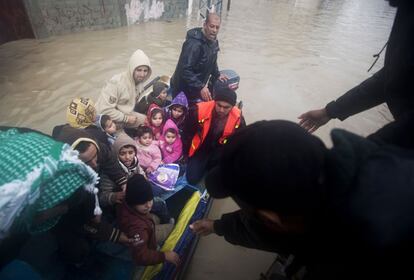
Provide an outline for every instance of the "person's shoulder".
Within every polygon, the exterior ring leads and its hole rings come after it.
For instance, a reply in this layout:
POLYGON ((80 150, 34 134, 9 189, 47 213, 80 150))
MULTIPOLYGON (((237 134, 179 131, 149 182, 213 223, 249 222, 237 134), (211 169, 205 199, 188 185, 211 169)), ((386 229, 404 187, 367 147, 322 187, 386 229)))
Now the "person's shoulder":
POLYGON ((204 36, 200 27, 196 27, 196 28, 191 29, 187 31, 186 40, 191 41, 191 40, 200 41, 200 42, 203 41, 204 36))

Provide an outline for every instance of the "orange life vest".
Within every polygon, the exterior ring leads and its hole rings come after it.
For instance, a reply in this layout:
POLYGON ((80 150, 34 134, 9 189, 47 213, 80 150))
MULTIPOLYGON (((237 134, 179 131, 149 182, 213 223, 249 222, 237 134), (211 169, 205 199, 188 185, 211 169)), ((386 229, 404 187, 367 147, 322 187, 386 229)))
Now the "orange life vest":
MULTIPOLYGON (((206 102, 202 102, 197 104, 198 110, 198 123, 201 127, 201 133, 197 132, 194 136, 189 150, 189 157, 193 156, 193 155, 203 142, 208 134, 210 127, 212 118, 212 114, 215 107, 215 101, 210 101, 206 102)), ((241 111, 234 105, 228 116, 222 135, 219 139, 219 144, 224 144, 227 142, 227 138, 234 133, 235 130, 239 127, 241 119, 241 111)))

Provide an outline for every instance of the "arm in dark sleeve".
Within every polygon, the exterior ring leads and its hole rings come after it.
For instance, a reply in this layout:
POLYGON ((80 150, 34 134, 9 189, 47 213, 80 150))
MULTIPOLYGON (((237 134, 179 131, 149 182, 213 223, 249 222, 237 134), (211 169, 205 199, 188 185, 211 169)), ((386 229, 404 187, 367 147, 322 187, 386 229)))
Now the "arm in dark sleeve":
POLYGON ((386 125, 374 133, 368 136, 367 138, 379 144, 387 144, 394 145, 405 148, 410 149, 414 149, 414 113, 407 113, 401 117, 401 118, 386 125))
POLYGON ((128 236, 135 236, 137 233, 143 242, 135 246, 131 247, 132 257, 137 265, 153 265, 161 263, 165 261, 165 254, 162 252, 155 249, 151 249, 149 244, 150 242, 150 237, 146 229, 133 225, 131 225, 127 233, 128 236))
POLYGON ((335 101, 333 101, 327 104, 326 108, 328 115, 332 118, 336 118, 343 120, 353 115, 361 112, 376 106, 384 102, 385 102, 384 86, 385 82, 384 75, 384 70, 382 69, 366 80, 359 85, 353 88, 340 97, 335 101))
POLYGON ((200 46, 198 43, 194 43, 191 39, 184 42, 182 50, 183 56, 181 62, 183 71, 182 72, 182 78, 189 87, 196 91, 200 91, 205 86, 196 73, 195 68, 199 60, 201 54, 200 51, 200 46))
POLYGON ((240 126, 238 127, 242 128, 246 127, 246 122, 244 117, 242 114, 240 122, 240 126))
POLYGON ((99 161, 102 172, 108 176, 117 186, 121 186, 127 183, 127 179, 125 175, 125 174, 119 165, 117 160, 113 154, 108 146, 104 145, 100 145, 100 154, 101 160, 99 161))
POLYGON ((260 245, 261 241, 252 230, 249 224, 249 219, 243 211, 240 210, 232 213, 223 214, 220 220, 214 220, 214 230, 217 235, 222 236, 229 242, 235 245, 240 245, 245 247, 252 248, 260 249, 260 245))
POLYGON ((291 234, 290 235, 281 233, 277 233, 272 231, 255 217, 250 214, 248 214, 241 210, 239 210, 232 213, 222 215, 221 220, 214 220, 214 230, 217 235, 224 236, 225 240, 235 245, 262 250, 284 254, 288 254, 297 252, 297 248, 299 248, 301 243, 301 238, 291 234))
POLYGON ((198 108, 197 106, 194 106, 190 107, 189 112, 184 124, 183 131, 182 139, 183 145, 183 155, 187 156, 188 154, 192 139, 197 131, 198 129, 198 108))

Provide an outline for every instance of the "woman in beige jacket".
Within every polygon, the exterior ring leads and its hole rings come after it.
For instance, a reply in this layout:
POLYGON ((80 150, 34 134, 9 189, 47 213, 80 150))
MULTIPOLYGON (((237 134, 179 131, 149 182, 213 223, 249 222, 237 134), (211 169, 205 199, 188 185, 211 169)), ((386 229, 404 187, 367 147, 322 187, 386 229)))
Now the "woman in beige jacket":
POLYGON ((125 127, 136 127, 144 123, 145 115, 134 112, 135 105, 143 96, 143 92, 144 82, 150 77, 152 72, 150 62, 148 57, 142 50, 138 49, 132 55, 129 61, 126 71, 115 75, 108 81, 102 90, 96 104, 97 113, 109 115, 117 124, 118 129, 125 127))

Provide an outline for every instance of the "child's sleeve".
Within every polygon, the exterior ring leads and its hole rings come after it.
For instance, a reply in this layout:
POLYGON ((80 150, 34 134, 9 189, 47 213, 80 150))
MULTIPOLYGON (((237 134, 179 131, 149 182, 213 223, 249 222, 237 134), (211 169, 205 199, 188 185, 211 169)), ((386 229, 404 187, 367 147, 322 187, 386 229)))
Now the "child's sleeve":
POLYGON ((113 205, 112 197, 113 197, 115 187, 116 187, 115 183, 111 180, 104 174, 102 174, 101 177, 98 187, 99 191, 98 193, 99 201, 100 205, 103 206, 113 205))
POLYGON ((135 236, 134 235, 138 234, 140 238, 143 242, 131 247, 131 251, 133 259, 137 265, 152 265, 161 263, 165 261, 165 253, 149 248, 150 238, 148 234, 147 230, 139 227, 130 228, 128 236, 131 238, 135 236))
POLYGON ((153 169, 154 170, 156 170, 161 163, 162 159, 161 151, 158 146, 154 145, 151 146, 153 146, 152 153, 152 161, 150 165, 153 169))

